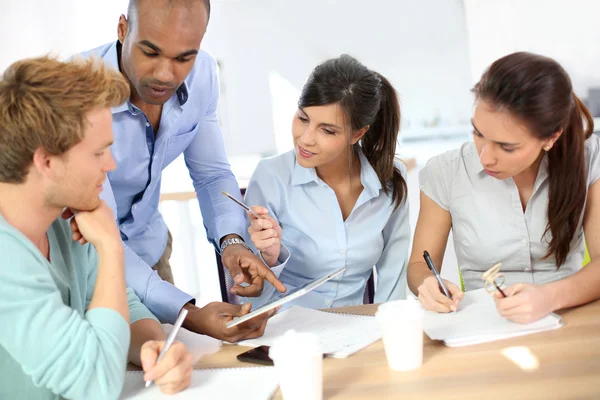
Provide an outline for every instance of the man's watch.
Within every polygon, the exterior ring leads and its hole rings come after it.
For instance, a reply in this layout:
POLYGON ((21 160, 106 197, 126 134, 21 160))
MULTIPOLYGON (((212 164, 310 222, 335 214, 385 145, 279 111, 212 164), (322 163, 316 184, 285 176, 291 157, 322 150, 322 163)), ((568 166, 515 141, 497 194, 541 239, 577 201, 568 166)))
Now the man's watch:
POLYGON ((247 244, 240 238, 230 238, 225 240, 221 243, 220 247, 221 255, 227 246, 235 244, 239 244, 241 245, 248 250, 251 251, 251 250, 247 244))

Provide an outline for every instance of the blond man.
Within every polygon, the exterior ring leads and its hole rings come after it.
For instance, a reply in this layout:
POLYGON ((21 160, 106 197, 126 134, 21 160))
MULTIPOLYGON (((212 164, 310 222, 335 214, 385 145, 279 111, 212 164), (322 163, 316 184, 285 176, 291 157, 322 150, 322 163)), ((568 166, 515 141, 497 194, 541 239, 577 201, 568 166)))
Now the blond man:
POLYGON ((191 358, 182 344, 173 345, 159 364, 155 363, 164 343, 165 335, 156 319, 125 284, 123 246, 111 210, 99 197, 107 172, 116 167, 109 148, 113 141, 111 107, 122 104, 130 94, 128 84, 120 74, 94 61, 61 62, 51 58, 44 57, 17 62, 8 68, 0 81, 0 316, 0 398, 73 399, 116 399, 122 388, 127 360, 143 367, 146 379, 153 379, 165 393, 177 392, 190 384, 191 358))

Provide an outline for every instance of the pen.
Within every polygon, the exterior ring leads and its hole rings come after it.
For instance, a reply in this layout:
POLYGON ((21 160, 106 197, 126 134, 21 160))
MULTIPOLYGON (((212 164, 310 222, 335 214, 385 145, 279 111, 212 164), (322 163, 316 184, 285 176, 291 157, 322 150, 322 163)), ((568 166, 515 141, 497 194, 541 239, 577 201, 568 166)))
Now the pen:
POLYGON ((494 285, 501 295, 505 298, 507 297, 503 290, 494 282, 494 285))
POLYGON ((223 194, 239 205, 243 208, 248 212, 254 216, 259 219, 263 218, 262 217, 251 209, 246 205, 238 200, 234 197, 228 193, 224 191, 222 191, 222 195, 223 194))
MULTIPOLYGON (((173 329, 169 335, 167 339, 166 343, 159 355, 156 364, 160 362, 174 341, 177 333, 181 326, 188 312, 188 309, 182 309, 174 325, 173 329)), ((146 388, 151 385, 153 381, 152 380, 146 381, 145 386, 146 388)))
POLYGON ((451 299, 453 299, 452 298, 449 292, 445 286, 428 252, 424 250, 423 256, 428 267, 432 272, 437 280, 439 285, 445 296, 451 299))

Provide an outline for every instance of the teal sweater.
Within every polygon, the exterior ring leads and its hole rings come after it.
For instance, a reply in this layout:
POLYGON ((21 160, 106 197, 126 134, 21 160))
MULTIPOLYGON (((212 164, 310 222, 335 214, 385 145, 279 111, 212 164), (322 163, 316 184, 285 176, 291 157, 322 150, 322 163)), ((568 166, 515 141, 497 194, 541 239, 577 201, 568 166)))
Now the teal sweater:
MULTIPOLYGON (((118 398, 123 385, 130 339, 129 325, 117 311, 106 308, 87 310, 93 294, 97 273, 97 253, 91 244, 81 245, 72 241, 70 225, 61 219, 54 222, 48 231, 50 250, 50 263, 29 240, 0 216, 0 399, 113 399, 118 398)), ((127 289, 131 322, 147 318, 156 319, 141 303, 132 290, 127 289)))

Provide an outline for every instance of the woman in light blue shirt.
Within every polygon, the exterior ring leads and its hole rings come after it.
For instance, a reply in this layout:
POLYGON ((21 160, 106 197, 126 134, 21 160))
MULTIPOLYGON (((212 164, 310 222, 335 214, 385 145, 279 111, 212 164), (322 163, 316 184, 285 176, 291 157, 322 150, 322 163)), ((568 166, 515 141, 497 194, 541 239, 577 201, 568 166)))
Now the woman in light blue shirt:
POLYGON ((473 89, 476 100, 472 121, 474 142, 433 158, 420 173, 421 205, 408 272, 409 285, 425 308, 442 312, 454 311, 463 295, 455 284, 448 283, 454 302, 441 294, 436 280, 423 262, 423 251, 428 250, 437 267, 441 267, 448 236, 452 228, 456 253, 466 289, 471 290, 483 287, 482 273, 499 262, 506 281, 505 298, 498 292, 497 308, 502 316, 516 322, 531 322, 559 309, 576 306, 600 298, 600 145, 600 137, 592 135, 593 121, 588 110, 574 93, 569 76, 555 60, 529 53, 515 53, 494 61, 473 89), (582 269, 585 251, 584 237, 592 261, 582 269))
MULTIPOLYGON (((365 287, 374 267, 376 272, 375 302, 405 298, 406 278, 405 271, 410 231, 409 227, 405 166, 394 158, 400 123, 400 108, 396 92, 386 78, 370 70, 348 55, 321 63, 314 69, 303 89, 292 126, 295 150, 260 161, 252 177, 246 195, 246 203, 263 206, 254 208, 264 219, 252 218, 249 232, 252 242, 267 265, 273 269, 289 290, 344 266, 345 272, 292 303, 309 308, 322 308, 362 304, 365 287)), ((276 294, 270 285, 258 299, 251 300, 259 305, 276 294)))

